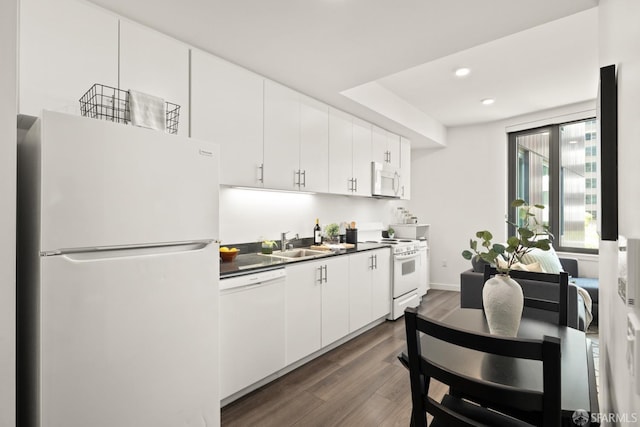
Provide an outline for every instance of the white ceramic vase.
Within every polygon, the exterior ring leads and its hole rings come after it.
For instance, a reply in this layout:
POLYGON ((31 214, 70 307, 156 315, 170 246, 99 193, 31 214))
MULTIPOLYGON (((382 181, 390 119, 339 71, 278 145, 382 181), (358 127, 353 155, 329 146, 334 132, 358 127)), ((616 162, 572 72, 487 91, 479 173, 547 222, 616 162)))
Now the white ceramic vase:
POLYGON ((491 334, 514 337, 517 335, 523 309, 524 300, 521 286, 507 275, 498 274, 492 277, 486 282, 483 288, 483 303, 485 313, 491 334))

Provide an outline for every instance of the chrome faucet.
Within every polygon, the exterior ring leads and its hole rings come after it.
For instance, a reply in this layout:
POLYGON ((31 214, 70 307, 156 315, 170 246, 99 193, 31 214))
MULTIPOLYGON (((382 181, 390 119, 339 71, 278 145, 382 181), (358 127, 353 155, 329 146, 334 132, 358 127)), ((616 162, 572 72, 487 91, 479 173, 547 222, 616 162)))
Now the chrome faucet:
POLYGON ((299 237, 297 233, 294 238, 290 240, 286 238, 287 233, 289 233, 289 231, 285 232, 281 232, 281 241, 280 243, 281 251, 284 251, 288 249, 292 249, 294 244, 290 243, 292 240, 296 240, 300 238, 299 237))

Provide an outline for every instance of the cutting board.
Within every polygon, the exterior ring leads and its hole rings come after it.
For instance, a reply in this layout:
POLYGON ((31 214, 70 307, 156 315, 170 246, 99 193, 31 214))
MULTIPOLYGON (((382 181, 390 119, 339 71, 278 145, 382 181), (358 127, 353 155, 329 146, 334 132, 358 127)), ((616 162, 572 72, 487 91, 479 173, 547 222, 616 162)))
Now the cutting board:
MULTIPOLYGON (((332 249, 328 246, 324 245, 314 245, 310 246, 310 249, 314 250, 329 251, 332 249)), ((351 249, 355 247, 355 244, 349 243, 341 243, 334 246, 339 246, 344 248, 345 249, 351 249)))

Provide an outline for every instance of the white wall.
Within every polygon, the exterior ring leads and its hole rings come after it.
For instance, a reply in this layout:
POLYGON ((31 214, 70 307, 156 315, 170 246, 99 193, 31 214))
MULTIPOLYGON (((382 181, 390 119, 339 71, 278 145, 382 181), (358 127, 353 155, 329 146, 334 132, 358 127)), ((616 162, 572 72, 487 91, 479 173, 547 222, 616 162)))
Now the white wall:
POLYGON ((312 237, 316 218, 319 218, 322 227, 330 223, 350 222, 355 221, 360 229, 374 222, 379 222, 387 226, 393 219, 393 212, 399 206, 406 206, 406 202, 357 197, 319 194, 305 194, 241 189, 224 187, 220 193, 220 238, 223 244, 253 242, 263 239, 278 240, 281 232, 290 231, 288 237, 293 237, 296 233, 303 237, 312 237))
POLYGON ((0 84, 0 198, 2 205, 0 212, 0 427, 15 426, 15 219, 16 179, 16 72, 17 50, 17 0, 1 0, 0 5, 0 84))
MULTIPOLYGON (((451 289, 459 289, 459 274, 470 267, 470 262, 462 258, 461 251, 468 248, 469 240, 477 231, 486 229, 494 233, 494 242, 506 240, 507 188, 507 132, 522 129, 540 126, 561 121, 595 116, 595 100, 486 124, 449 128, 447 148, 412 151, 412 198, 408 206, 424 223, 430 223, 431 282, 433 286, 451 289)), ((588 271, 595 275, 596 269, 590 263, 588 271)))
MULTIPOLYGON (((640 52, 638 45, 640 38, 640 3, 636 0, 599 0, 599 54, 601 66, 616 64, 618 81, 618 163, 619 199, 619 233, 626 237, 640 238, 640 222, 637 217, 640 210, 640 199, 637 184, 640 180, 640 169, 637 164, 640 157, 640 128, 638 119, 640 115, 640 52)), ((633 310, 627 308, 617 294, 617 263, 615 243, 601 242, 600 287, 600 332, 601 412, 625 414, 636 413, 640 418, 640 397, 633 389, 634 383, 626 364, 626 315, 633 310)), ((640 309, 636 309, 634 313, 640 317, 640 309)))

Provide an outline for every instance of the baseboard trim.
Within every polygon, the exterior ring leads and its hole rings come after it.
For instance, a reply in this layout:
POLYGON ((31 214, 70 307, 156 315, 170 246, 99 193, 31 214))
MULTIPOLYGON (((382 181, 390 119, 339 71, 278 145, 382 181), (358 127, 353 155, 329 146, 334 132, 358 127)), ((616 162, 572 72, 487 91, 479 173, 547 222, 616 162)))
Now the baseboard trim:
POLYGON ((430 285, 430 289, 438 290, 453 291, 460 292, 460 287, 459 285, 451 284, 447 284, 431 283, 430 285))

